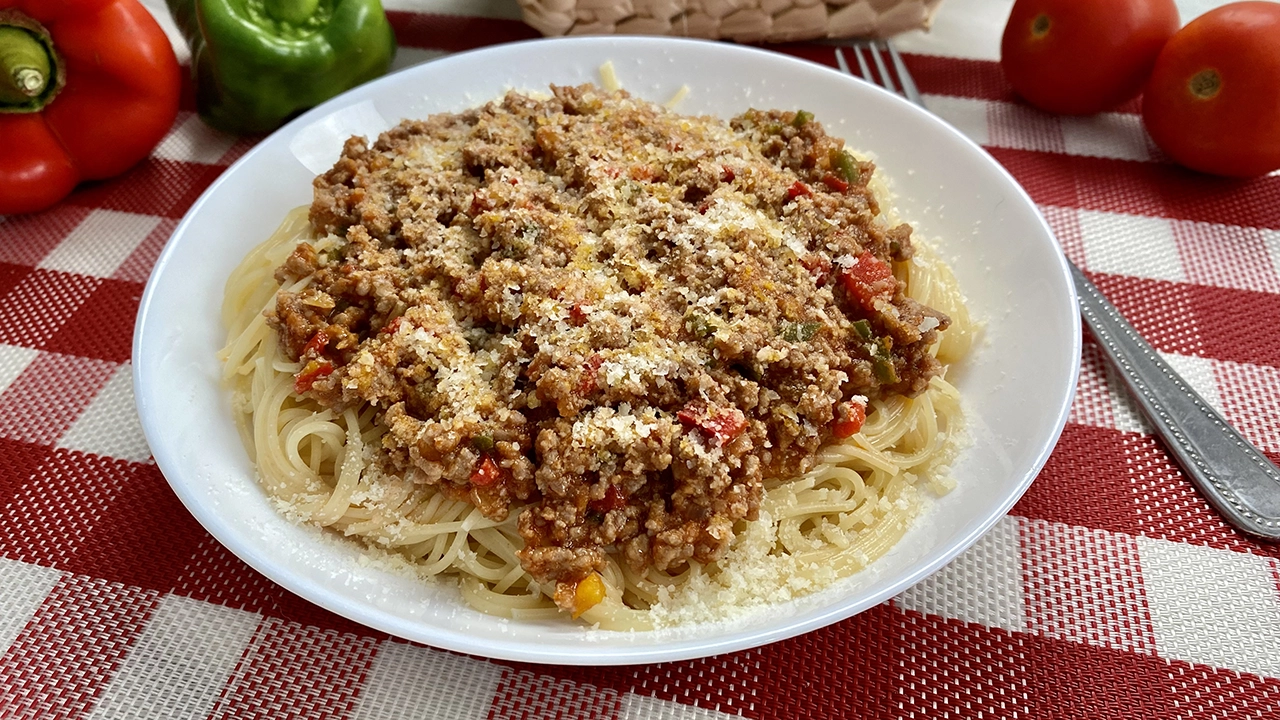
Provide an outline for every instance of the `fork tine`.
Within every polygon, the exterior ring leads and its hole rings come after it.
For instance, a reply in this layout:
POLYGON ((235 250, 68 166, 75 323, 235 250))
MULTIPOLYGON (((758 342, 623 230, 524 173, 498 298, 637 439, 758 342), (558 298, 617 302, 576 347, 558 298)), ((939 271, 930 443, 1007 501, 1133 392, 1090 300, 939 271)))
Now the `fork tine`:
POLYGON ((898 89, 881 57, 881 52, 877 43, 873 41, 869 45, 869 50, 881 79, 881 85, 892 92, 897 93, 898 89))
POLYGON ((890 55, 904 93, 909 101, 917 105, 923 107, 925 106, 922 98, 916 86, 899 53, 891 42, 887 41, 885 43, 890 55))
POLYGON ((892 42, 886 40, 878 43, 874 41, 858 41, 851 44, 835 47, 835 57, 840 71, 848 75, 855 76, 906 97, 909 101, 918 106, 927 108, 920 93, 901 56, 892 42), (859 74, 852 72, 843 50, 849 50, 855 55, 859 68, 859 74), (887 52, 897 77, 897 85, 882 57, 883 52, 887 52), (864 49, 870 54, 878 72, 878 77, 872 71, 863 54, 864 49))
POLYGON ((864 45, 859 43, 852 48, 860 68, 861 76, 865 81, 875 83, 875 79, 868 66, 863 56, 862 50, 864 45))
POLYGON ((840 71, 848 75, 853 75, 840 46, 835 48, 835 54, 838 66, 840 71))

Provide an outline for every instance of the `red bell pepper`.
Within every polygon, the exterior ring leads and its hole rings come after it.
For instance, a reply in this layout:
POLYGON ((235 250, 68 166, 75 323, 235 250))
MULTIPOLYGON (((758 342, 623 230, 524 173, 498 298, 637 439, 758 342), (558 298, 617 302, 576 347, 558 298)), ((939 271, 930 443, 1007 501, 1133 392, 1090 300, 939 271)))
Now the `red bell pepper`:
POLYGON ((69 194, 80 181, 103 179, 122 173, 149 154, 171 127, 177 113, 181 84, 180 70, 168 38, 147 10, 135 0, 0 0, 0 139, 0 215, 33 212, 48 208, 69 194))
POLYGON ((295 376, 294 388, 296 393, 300 395, 311 390, 315 382, 332 374, 336 368, 328 361, 312 360, 295 376))
POLYGON ((891 300, 897 288, 897 282, 889 265, 869 252, 865 251, 849 264, 843 266, 839 277, 846 290, 860 301, 863 306, 869 310, 874 310, 873 300, 878 299, 891 300))
POLYGON ((626 507, 627 501, 625 497, 619 489, 617 485, 610 485, 607 489, 604 497, 600 500, 590 501, 589 508, 601 513, 605 513, 626 507))
POLYGON ((320 330, 311 338, 305 346, 303 352, 303 356, 308 356, 313 357, 322 355, 330 340, 329 336, 324 330, 320 330))
POLYGON ((598 387, 598 374, 599 368, 604 364, 604 358, 598 354, 593 354, 584 365, 583 373, 580 379, 578 389, 579 394, 586 396, 592 394, 598 387))
POLYGON ((834 436, 839 439, 846 439, 858 433, 861 429, 866 419, 866 408, 865 401, 861 402, 850 401, 837 407, 837 416, 832 427, 834 436))
POLYGON ((850 184, 842 179, 833 174, 829 173, 823 176, 822 181, 830 189, 835 192, 841 193, 845 192, 849 189, 850 184))
POLYGON ((811 189, 804 183, 798 180, 797 180, 788 188, 787 195, 788 201, 792 201, 803 196, 812 196, 811 189))
POLYGON ((497 464, 489 455, 483 455, 477 462, 470 477, 470 483, 475 486, 484 487, 492 486, 500 480, 502 476, 501 468, 497 464))
POLYGON ((700 401, 692 401, 677 413, 677 418, 682 424, 699 429, 717 445, 726 443, 741 435, 748 425, 747 419, 742 411, 735 407, 722 408, 708 405, 700 401))

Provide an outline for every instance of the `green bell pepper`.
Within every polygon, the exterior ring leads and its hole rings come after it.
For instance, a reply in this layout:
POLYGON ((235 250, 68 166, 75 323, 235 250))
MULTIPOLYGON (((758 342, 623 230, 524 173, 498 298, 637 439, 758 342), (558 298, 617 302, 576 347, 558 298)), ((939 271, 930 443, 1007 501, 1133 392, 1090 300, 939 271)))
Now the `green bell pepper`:
POLYGON ((167 0, 169 9, 191 48, 193 73, 197 89, 197 107, 203 119, 216 128, 233 132, 257 133, 270 131, 300 112, 386 72, 395 51, 395 38, 379 0, 167 0))

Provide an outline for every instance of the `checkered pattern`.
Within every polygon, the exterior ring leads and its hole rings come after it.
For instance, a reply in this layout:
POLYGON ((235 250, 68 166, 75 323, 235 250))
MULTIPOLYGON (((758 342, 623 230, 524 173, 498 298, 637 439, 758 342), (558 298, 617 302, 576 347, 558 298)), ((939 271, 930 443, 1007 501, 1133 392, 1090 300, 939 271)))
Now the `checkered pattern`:
MULTIPOLYGON (((46 214, 0 220, 0 718, 616 718, 625 720, 829 717, 891 718, 1280 718, 1280 551, 1234 533, 1198 496, 1156 441, 1087 336, 1083 372, 1068 426, 1046 467, 1011 516, 948 567, 892 601, 833 626, 762 648, 688 662, 597 670, 491 662, 397 641, 328 613, 276 587, 227 553, 186 514, 150 460, 133 408, 128 359, 134 317, 147 273, 177 221, 201 192, 253 143, 209 131, 187 108, 152 157, 117 180, 89 185, 46 214)), ((906 58, 931 108, 984 146, 1031 192, 1070 255, 1197 390, 1275 460, 1280 453, 1280 176, 1229 183, 1187 173, 1161 161, 1132 107, 1090 118, 1056 118, 1019 104, 990 60, 915 54, 906 58)), ((431 0, 454 15, 392 12, 404 65, 446 53, 536 35, 509 18, 460 16, 471 8, 507 13, 501 4, 431 0)), ((945 46, 949 16, 983 0, 944 3, 930 47, 945 46)), ((780 50, 830 64, 830 48, 795 44, 780 50)))

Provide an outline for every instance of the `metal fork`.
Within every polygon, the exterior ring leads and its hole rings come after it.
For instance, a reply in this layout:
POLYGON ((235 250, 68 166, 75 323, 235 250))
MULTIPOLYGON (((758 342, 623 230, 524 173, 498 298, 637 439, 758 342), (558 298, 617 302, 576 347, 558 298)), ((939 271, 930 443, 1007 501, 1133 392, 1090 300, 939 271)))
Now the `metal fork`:
MULTIPOLYGON (((1280 541, 1280 470, 1238 432, 1174 371, 1122 316, 1077 266, 1067 260, 1076 287, 1081 315, 1160 438, 1200 492, 1232 525, 1251 535, 1270 541, 1280 541)), ((868 41, 835 48, 835 57, 841 71, 898 93, 922 108, 927 108, 899 54, 889 41, 868 41), (854 74, 845 59, 844 48, 855 54, 860 72, 854 74), (887 68, 892 64, 898 86, 887 68), (864 52, 872 58, 871 66, 864 58, 864 52), (887 53, 890 64, 882 59, 887 53)))
POLYGON ((854 53, 860 72, 857 74, 853 73, 846 61, 842 47, 835 47, 835 56, 840 70, 846 74, 862 78, 896 93, 900 92, 911 102, 923 108, 926 106, 898 51, 889 41, 877 41, 871 40, 851 44, 846 47, 854 53), (882 54, 888 54, 901 86, 901 91, 896 87, 885 63, 882 58, 882 54), (864 53, 870 56, 880 79, 878 82, 864 57, 864 53))

